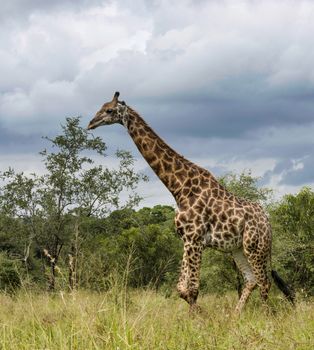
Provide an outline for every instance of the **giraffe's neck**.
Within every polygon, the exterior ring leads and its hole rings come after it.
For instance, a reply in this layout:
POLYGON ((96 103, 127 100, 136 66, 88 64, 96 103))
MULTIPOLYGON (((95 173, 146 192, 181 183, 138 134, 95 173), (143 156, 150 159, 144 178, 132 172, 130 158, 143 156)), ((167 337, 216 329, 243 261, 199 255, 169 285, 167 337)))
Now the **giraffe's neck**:
MULTIPOLYGON (((172 194, 177 202, 180 198, 182 189, 187 182, 202 173, 207 172, 206 170, 189 161, 177 153, 160 138, 135 111, 128 107, 128 115, 127 122, 123 124, 127 127, 129 133, 137 147, 150 166, 172 194)), ((211 176, 211 175, 208 171, 208 175, 211 176)))

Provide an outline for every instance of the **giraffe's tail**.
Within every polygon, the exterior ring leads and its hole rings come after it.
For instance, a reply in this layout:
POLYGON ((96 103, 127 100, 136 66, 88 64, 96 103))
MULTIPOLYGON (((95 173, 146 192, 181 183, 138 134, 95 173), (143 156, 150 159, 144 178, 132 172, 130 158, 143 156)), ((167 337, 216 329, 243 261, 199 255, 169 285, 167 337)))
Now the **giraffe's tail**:
POLYGON ((295 299, 295 292, 279 275, 275 270, 271 270, 271 275, 274 280, 274 281, 277 286, 283 293, 288 300, 294 305, 295 299))

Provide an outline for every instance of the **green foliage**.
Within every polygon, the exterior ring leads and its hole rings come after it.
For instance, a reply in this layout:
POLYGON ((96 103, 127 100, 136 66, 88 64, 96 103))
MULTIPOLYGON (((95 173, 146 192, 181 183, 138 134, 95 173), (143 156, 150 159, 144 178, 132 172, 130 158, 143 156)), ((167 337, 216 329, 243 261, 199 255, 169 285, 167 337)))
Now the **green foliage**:
POLYGON ((274 233, 274 255, 277 263, 282 270, 282 273, 290 283, 291 283, 297 288, 302 290, 304 294, 314 295, 314 247, 313 243, 314 239, 314 193, 309 187, 304 187, 297 195, 286 195, 280 202, 273 206, 271 211, 271 215, 274 233))
POLYGON ((124 231, 122 233, 117 240, 117 248, 129 252, 133 255, 132 272, 129 277, 129 281, 131 286, 135 287, 152 285, 158 288, 165 280, 168 273, 179 269, 179 263, 181 255, 181 245, 179 240, 175 237, 174 232, 170 228, 162 227, 156 224, 150 224, 141 228, 137 227, 134 227, 124 231))
POLYGON ((203 254, 201 273, 200 290, 204 293, 214 293, 223 294, 229 291, 234 291, 239 288, 238 284, 238 280, 240 277, 242 282, 242 278, 237 270, 231 254, 227 254, 213 249, 206 249, 203 254))
MULTIPOLYGON (((63 134, 59 135, 52 139, 45 138, 51 142, 52 150, 56 149, 56 152, 45 150, 41 152, 47 169, 46 182, 46 186, 49 191, 46 195, 47 204, 51 203, 57 217, 63 212, 75 212, 78 216, 78 212, 82 215, 88 216, 92 215, 97 216, 102 216, 109 213, 113 208, 120 208, 120 195, 123 190, 135 190, 137 183, 144 177, 133 171, 134 160, 129 152, 118 150, 116 156, 119 162, 117 169, 111 169, 101 164, 95 164, 95 161, 88 155, 88 151, 93 151, 99 156, 105 157, 106 145, 99 137, 94 137, 85 129, 79 126, 79 118, 67 118, 67 124, 62 127, 63 134)), ((129 197, 127 205, 131 206, 138 203, 140 199, 135 193, 131 193, 129 197)))
POLYGON ((0 253, 0 290, 8 292, 12 292, 21 286, 21 282, 19 270, 19 262, 15 260, 10 259, 7 255, 6 253, 0 253))
POLYGON ((93 285, 96 289, 107 288, 110 283, 106 283, 105 279, 110 279, 113 272, 123 275, 127 265, 129 270, 127 280, 128 285, 134 287, 151 286, 158 289, 163 284, 168 283, 171 287, 175 284, 178 274, 180 261, 182 253, 182 243, 175 233, 173 220, 175 215, 172 207, 159 205, 152 208, 143 208, 137 211, 126 209, 113 212, 107 218, 94 223, 94 234, 89 230, 85 237, 85 260, 92 263, 99 273, 90 275, 87 269, 82 269, 81 282, 85 285, 93 285))
POLYGON ((220 183, 226 187, 230 192, 241 198, 249 200, 253 202, 257 202, 264 205, 268 203, 271 199, 273 191, 271 189, 264 187, 259 187, 258 184, 259 178, 252 176, 250 171, 246 172, 244 171, 238 175, 234 173, 228 173, 218 179, 220 183))
MULTIPOLYGON (((18 245, 23 247, 23 257, 27 270, 34 254, 43 261, 47 261, 51 268, 50 289, 55 288, 56 266, 64 251, 63 260, 65 263, 67 255, 74 250, 75 227, 85 218, 91 216, 97 217, 106 215, 115 208, 131 207, 139 203, 140 198, 135 191, 138 182, 146 178, 133 170, 134 158, 127 152, 119 150, 115 153, 119 164, 115 169, 111 169, 101 164, 96 164, 94 160, 90 155, 92 151, 100 157, 105 157, 106 145, 99 137, 95 137, 79 125, 79 118, 66 118, 66 124, 62 126, 62 133, 53 138, 44 138, 50 142, 50 147, 41 152, 46 171, 43 175, 16 173, 12 168, 0 173, 0 179, 4 183, 0 188, 0 215, 23 222, 23 229, 18 231, 20 241, 18 245), (120 200, 122 192, 128 193, 128 197, 122 204, 120 200), (45 249, 47 257, 42 256, 45 249)), ((8 230, 5 226, 1 231, 3 235, 8 236, 8 230)))

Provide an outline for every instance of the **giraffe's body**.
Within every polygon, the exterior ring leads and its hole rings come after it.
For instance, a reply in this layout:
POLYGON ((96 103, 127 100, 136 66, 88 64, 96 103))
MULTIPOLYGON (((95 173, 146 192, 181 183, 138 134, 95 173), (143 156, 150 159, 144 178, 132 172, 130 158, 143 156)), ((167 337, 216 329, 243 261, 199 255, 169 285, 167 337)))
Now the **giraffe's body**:
POLYGON ((244 277, 245 285, 236 309, 239 313, 253 289, 258 285, 260 289, 262 299, 267 300, 270 284, 268 265, 271 249, 271 229, 268 218, 260 205, 237 197, 226 190, 209 171, 196 165, 177 153, 164 142, 133 109, 118 101, 118 96, 117 92, 114 99, 103 106, 90 123, 89 128, 93 129, 103 124, 121 123, 125 126, 140 152, 157 175, 173 195, 178 206, 175 218, 175 223, 177 231, 184 243, 184 251, 179 281, 177 287, 180 296, 189 303, 191 310, 195 309, 199 286, 199 276, 202 252, 207 246, 226 252, 231 252, 237 265, 244 277))

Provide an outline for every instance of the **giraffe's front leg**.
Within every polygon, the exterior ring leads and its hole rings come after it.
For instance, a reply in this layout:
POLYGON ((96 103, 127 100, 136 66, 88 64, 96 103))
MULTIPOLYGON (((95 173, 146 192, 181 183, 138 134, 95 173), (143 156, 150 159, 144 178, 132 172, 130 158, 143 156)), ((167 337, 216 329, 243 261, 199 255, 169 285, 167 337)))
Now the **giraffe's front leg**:
POLYGON ((198 311, 197 299, 199 291, 200 268, 202 252, 203 248, 201 244, 193 242, 184 242, 184 250, 179 281, 177 285, 177 289, 181 298, 182 298, 188 302, 190 306, 190 312, 198 311))

